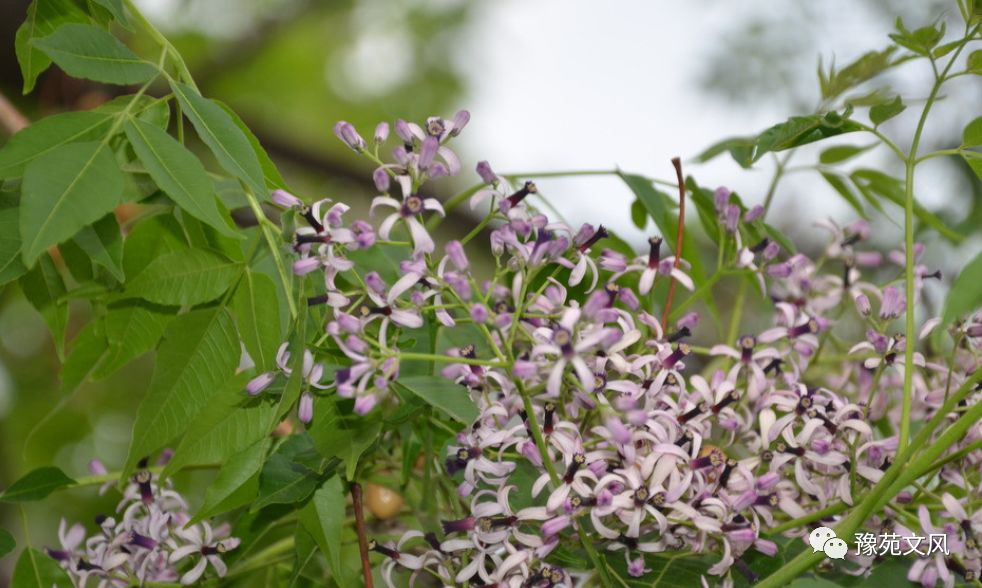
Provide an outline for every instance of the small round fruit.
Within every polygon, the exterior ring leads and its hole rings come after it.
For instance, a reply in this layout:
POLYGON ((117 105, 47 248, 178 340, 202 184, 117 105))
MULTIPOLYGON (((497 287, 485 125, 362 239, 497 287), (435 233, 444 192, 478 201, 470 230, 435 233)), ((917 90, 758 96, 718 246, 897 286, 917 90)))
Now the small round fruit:
POLYGON ((403 505, 403 497, 396 492, 386 487, 375 484, 369 483, 365 485, 365 504, 370 512, 376 517, 383 520, 389 519, 397 515, 400 511, 403 505))

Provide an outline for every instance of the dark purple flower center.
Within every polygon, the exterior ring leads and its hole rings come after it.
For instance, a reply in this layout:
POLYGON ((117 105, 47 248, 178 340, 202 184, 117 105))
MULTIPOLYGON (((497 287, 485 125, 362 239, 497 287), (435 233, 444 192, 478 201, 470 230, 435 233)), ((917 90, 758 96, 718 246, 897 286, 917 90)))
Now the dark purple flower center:
POLYGON ((406 217, 414 216, 420 213, 424 208, 423 199, 415 195, 411 195, 405 199, 400 210, 401 216, 406 217))
POLYGON ((660 250, 663 240, 661 237, 652 237, 648 239, 649 247, 649 251, 648 266, 651 270, 657 268, 660 262, 660 250))

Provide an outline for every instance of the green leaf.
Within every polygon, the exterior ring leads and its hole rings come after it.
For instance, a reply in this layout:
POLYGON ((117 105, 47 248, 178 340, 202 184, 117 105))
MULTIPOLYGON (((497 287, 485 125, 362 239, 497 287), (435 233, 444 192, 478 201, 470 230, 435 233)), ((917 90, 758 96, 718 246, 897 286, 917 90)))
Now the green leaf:
POLYGON ((62 145, 103 138, 111 125, 112 117, 105 113, 92 111, 82 111, 57 114, 43 118, 15 134, 0 150, 0 178, 11 178, 20 176, 29 162, 62 145))
POLYGON ((862 130, 860 126, 847 118, 848 113, 829 112, 824 115, 818 114, 793 117, 762 132, 757 138, 753 161, 757 161, 767 153, 781 151, 846 133, 862 130))
POLYGON ((60 67, 71 76, 105 83, 125 85, 146 82, 160 73, 156 66, 140 58, 108 32, 96 26, 70 23, 57 28, 52 34, 34 42, 34 46, 43 51, 60 67))
POLYGON ((480 414, 478 409, 470 397, 469 391, 464 387, 452 381, 440 376, 414 376, 398 378, 397 383, 454 419, 466 425, 473 423, 480 414))
POLYGON ((74 237, 75 243, 97 264, 105 268, 121 283, 124 279, 122 264, 123 249, 121 232, 114 215, 109 214, 92 225, 84 227, 74 237))
POLYGON ((267 436, 275 418, 276 408, 274 402, 262 396, 252 398, 245 394, 245 385, 249 378, 247 373, 236 375, 224 384, 221 391, 209 402, 189 425, 171 460, 161 475, 168 476, 186 466, 206 464, 223 463, 234 454, 239 453, 267 436))
POLYGON ((29 546, 23 550, 14 569, 10 588, 71 588, 73 583, 65 571, 61 567, 56 560, 29 546))
POLYGON ((75 484, 75 480, 69 477, 59 468, 51 466, 46 466, 32 471, 15 482, 0 495, 0 501, 9 503, 35 501, 43 499, 55 491, 75 484))
POLYGON ((71 349, 58 375, 61 382, 61 393, 63 397, 71 394, 81 385, 90 379, 95 372, 101 367, 109 348, 104 331, 104 324, 100 321, 91 321, 72 340, 71 349))
POLYGON ((853 192, 849 188, 845 181, 837 175, 826 172, 820 172, 822 176, 831 187, 836 190, 849 205, 864 219, 869 219, 862 204, 853 192))
POLYGON ((647 212, 643 204, 639 200, 635 199, 631 205, 630 212, 632 223, 639 229, 643 231, 647 227, 648 217, 647 212))
POLYGON ((157 185, 180 207, 225 235, 240 238, 228 215, 219 210, 214 185, 198 158, 164 130, 152 124, 138 120, 129 120, 125 126, 125 132, 137 155, 157 185))
POLYGON ((973 146, 982 145, 982 115, 969 123, 963 130, 963 146, 973 146))
POLYGON ((138 461, 182 434, 237 368, 240 354, 239 340, 229 313, 222 306, 193 311, 175 318, 168 327, 159 350, 149 390, 139 407, 133 429, 133 439, 127 460, 126 472, 129 473, 138 461))
MULTIPOLYGON (((857 169, 851 175, 853 182, 859 187, 869 190, 901 207, 905 207, 905 189, 902 181, 874 169, 857 169)), ((914 199, 914 213, 920 220, 933 228, 946 238, 954 242, 959 242, 964 239, 964 236, 949 228, 947 224, 922 206, 914 199)))
POLYGON ((707 148, 695 158, 701 162, 706 162, 725 152, 729 153, 735 162, 743 168, 747 169, 751 167, 753 162, 753 155, 756 142, 756 137, 734 137, 719 142, 707 148))
POLYGON ((233 307, 238 327, 247 351, 258 369, 263 372, 275 368, 275 357, 277 349, 283 340, 280 319, 280 307, 278 291, 274 282, 267 275, 247 269, 233 297, 233 307))
POLYGON ((18 278, 26 272, 26 268, 23 263, 21 253, 21 240, 18 228, 19 220, 18 200, 8 195, 1 195, 0 200, 0 286, 18 278))
POLYGON ((345 519, 347 501, 344 486, 339 476, 335 475, 330 478, 315 492, 311 501, 301 510, 300 519, 303 526, 314 538, 327 559, 332 575, 336 578, 342 577, 341 554, 342 535, 345 519))
POLYGON ((970 156, 963 154, 963 158, 968 166, 972 169, 978 179, 982 181, 982 157, 976 157, 970 156))
POLYGON ((218 475, 206 491, 204 503, 196 516, 192 519, 191 524, 249 504, 256 497, 259 487, 259 475, 271 441, 267 437, 231 456, 222 466, 218 475))
POLYGON ((841 145, 828 148, 822 151, 819 157, 820 163, 828 165, 840 163, 857 156, 875 147, 878 144, 875 143, 864 146, 846 145, 841 145))
POLYGON ((223 108, 215 102, 203 97, 190 87, 172 80, 171 87, 181 105, 184 113, 191 122, 200 138, 211 150, 220 164, 230 173, 247 183, 260 199, 266 199, 267 193, 262 166, 249 140, 223 108))
POLYGON ((7 530, 0 528, 0 558, 1 558, 10 553, 16 548, 16 542, 11 534, 7 530))
POLYGON ((69 316, 69 309, 66 303, 61 301, 66 292, 62 277, 48 254, 44 254, 34 268, 20 278, 19 282, 22 290, 28 300, 42 316, 52 335, 59 358, 63 357, 65 334, 69 316))
POLYGON ((234 111, 227 105, 221 101, 215 100, 214 102, 221 106, 247 138, 260 162, 264 174, 267 187, 273 189, 278 188, 283 189, 287 188, 286 183, 275 164, 272 160, 255 135, 234 111))
POLYGON ((104 143, 86 142, 59 146, 34 159, 27 165, 24 174, 20 212, 20 230, 25 264, 29 266, 49 247, 70 238, 82 228, 96 221, 111 211, 119 203, 123 188, 123 176, 112 156, 111 150, 104 143))
POLYGON ((124 366, 134 359, 154 349, 162 336, 167 325, 173 316, 164 309, 136 300, 127 300, 109 305, 104 321, 107 346, 107 353, 93 374, 94 379, 105 378, 124 366))
POLYGON ((110 12, 115 20, 121 25, 128 28, 129 26, 129 21, 124 8, 123 0, 92 0, 110 12))
POLYGON ((302 523, 298 523, 294 535, 294 549, 296 557, 287 588, 292 588, 297 586, 302 574, 317 553, 318 545, 314 538, 306 529, 302 523))
POLYGON ((900 63, 900 60, 891 60, 896 48, 891 46, 881 51, 871 51, 864 54, 837 72, 833 63, 827 77, 823 76, 821 80, 822 98, 829 99, 837 97, 846 91, 866 81, 900 63))
POLYGON ((943 21, 937 26, 927 26, 911 31, 906 28, 901 18, 899 16, 896 21, 896 26, 897 32, 889 35, 897 44, 906 48, 919 55, 926 56, 930 56, 931 51, 944 36, 945 29, 945 25, 943 21))
POLYGON ((976 310, 982 305, 982 288, 978 288, 982 280, 982 253, 974 258, 960 271, 946 297, 943 315, 943 322, 946 326, 956 319, 967 315, 976 310))
POLYGON ((879 104, 872 106, 869 111, 869 117, 874 126, 878 126, 884 122, 902 113, 907 108, 900 96, 896 96, 892 101, 879 104))
POLYGON ((77 4, 74 0, 34 0, 28 8, 26 19, 18 29, 15 38, 15 50, 24 81, 23 93, 27 94, 33 89, 38 76, 50 66, 51 62, 47 55, 34 46, 33 41, 51 34, 64 23, 89 21, 89 17, 77 4))
POLYGON ((160 257, 169 253, 186 251, 189 247, 181 226, 173 216, 167 215, 157 215, 141 221, 132 228, 124 242, 123 269, 127 279, 131 282, 148 267, 151 262, 160 257))
POLYGON ((140 297, 152 302, 167 305, 194 305, 213 300, 222 295, 231 285, 240 272, 241 264, 229 260, 217 254, 199 249, 189 249, 165 254, 153 260, 136 278, 131 280, 127 286, 126 295, 140 297))
POLYGON ((966 67, 967 71, 977 74, 982 75, 982 49, 971 52, 967 58, 966 67))
POLYGON ((302 435, 295 435, 288 438, 280 448, 270 456, 263 468, 260 478, 258 497, 251 508, 253 512, 272 504, 292 504, 306 500, 320 484, 322 476, 315 462, 321 461, 308 436, 302 435))

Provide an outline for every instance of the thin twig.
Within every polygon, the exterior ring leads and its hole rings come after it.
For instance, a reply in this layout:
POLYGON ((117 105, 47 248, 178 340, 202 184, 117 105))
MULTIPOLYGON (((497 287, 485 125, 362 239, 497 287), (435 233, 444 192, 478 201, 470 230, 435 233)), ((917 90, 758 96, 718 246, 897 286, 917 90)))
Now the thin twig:
POLYGON ((29 121, 6 97, 1 91, 0 93, 0 125, 8 135, 13 135, 29 125, 29 121))
POLYGON ((363 573, 366 588, 373 588, 373 581, 371 565, 369 560, 368 551, 368 545, 365 528, 362 499, 362 490, 360 484, 353 482, 350 488, 353 501, 357 534, 363 573))
MULTIPOLYGON (((679 197, 679 212, 674 260, 673 268, 679 268, 682 258, 683 242, 685 222, 685 185, 680 161, 679 157, 675 157, 671 160, 675 169, 678 181, 679 197)), ((676 285, 676 280, 671 276, 665 307, 663 311, 662 324, 663 331, 667 333, 669 317, 676 285)))

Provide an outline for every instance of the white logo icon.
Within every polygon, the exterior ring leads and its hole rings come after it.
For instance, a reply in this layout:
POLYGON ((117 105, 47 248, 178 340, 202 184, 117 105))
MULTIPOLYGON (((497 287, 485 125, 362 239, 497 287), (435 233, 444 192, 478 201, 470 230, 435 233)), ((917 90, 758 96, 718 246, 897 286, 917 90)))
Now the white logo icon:
POLYGON ((819 527, 810 532, 809 539, 809 543, 815 552, 824 551, 827 557, 833 559, 843 559, 848 551, 848 545, 844 540, 837 538, 833 529, 826 527, 819 527))

